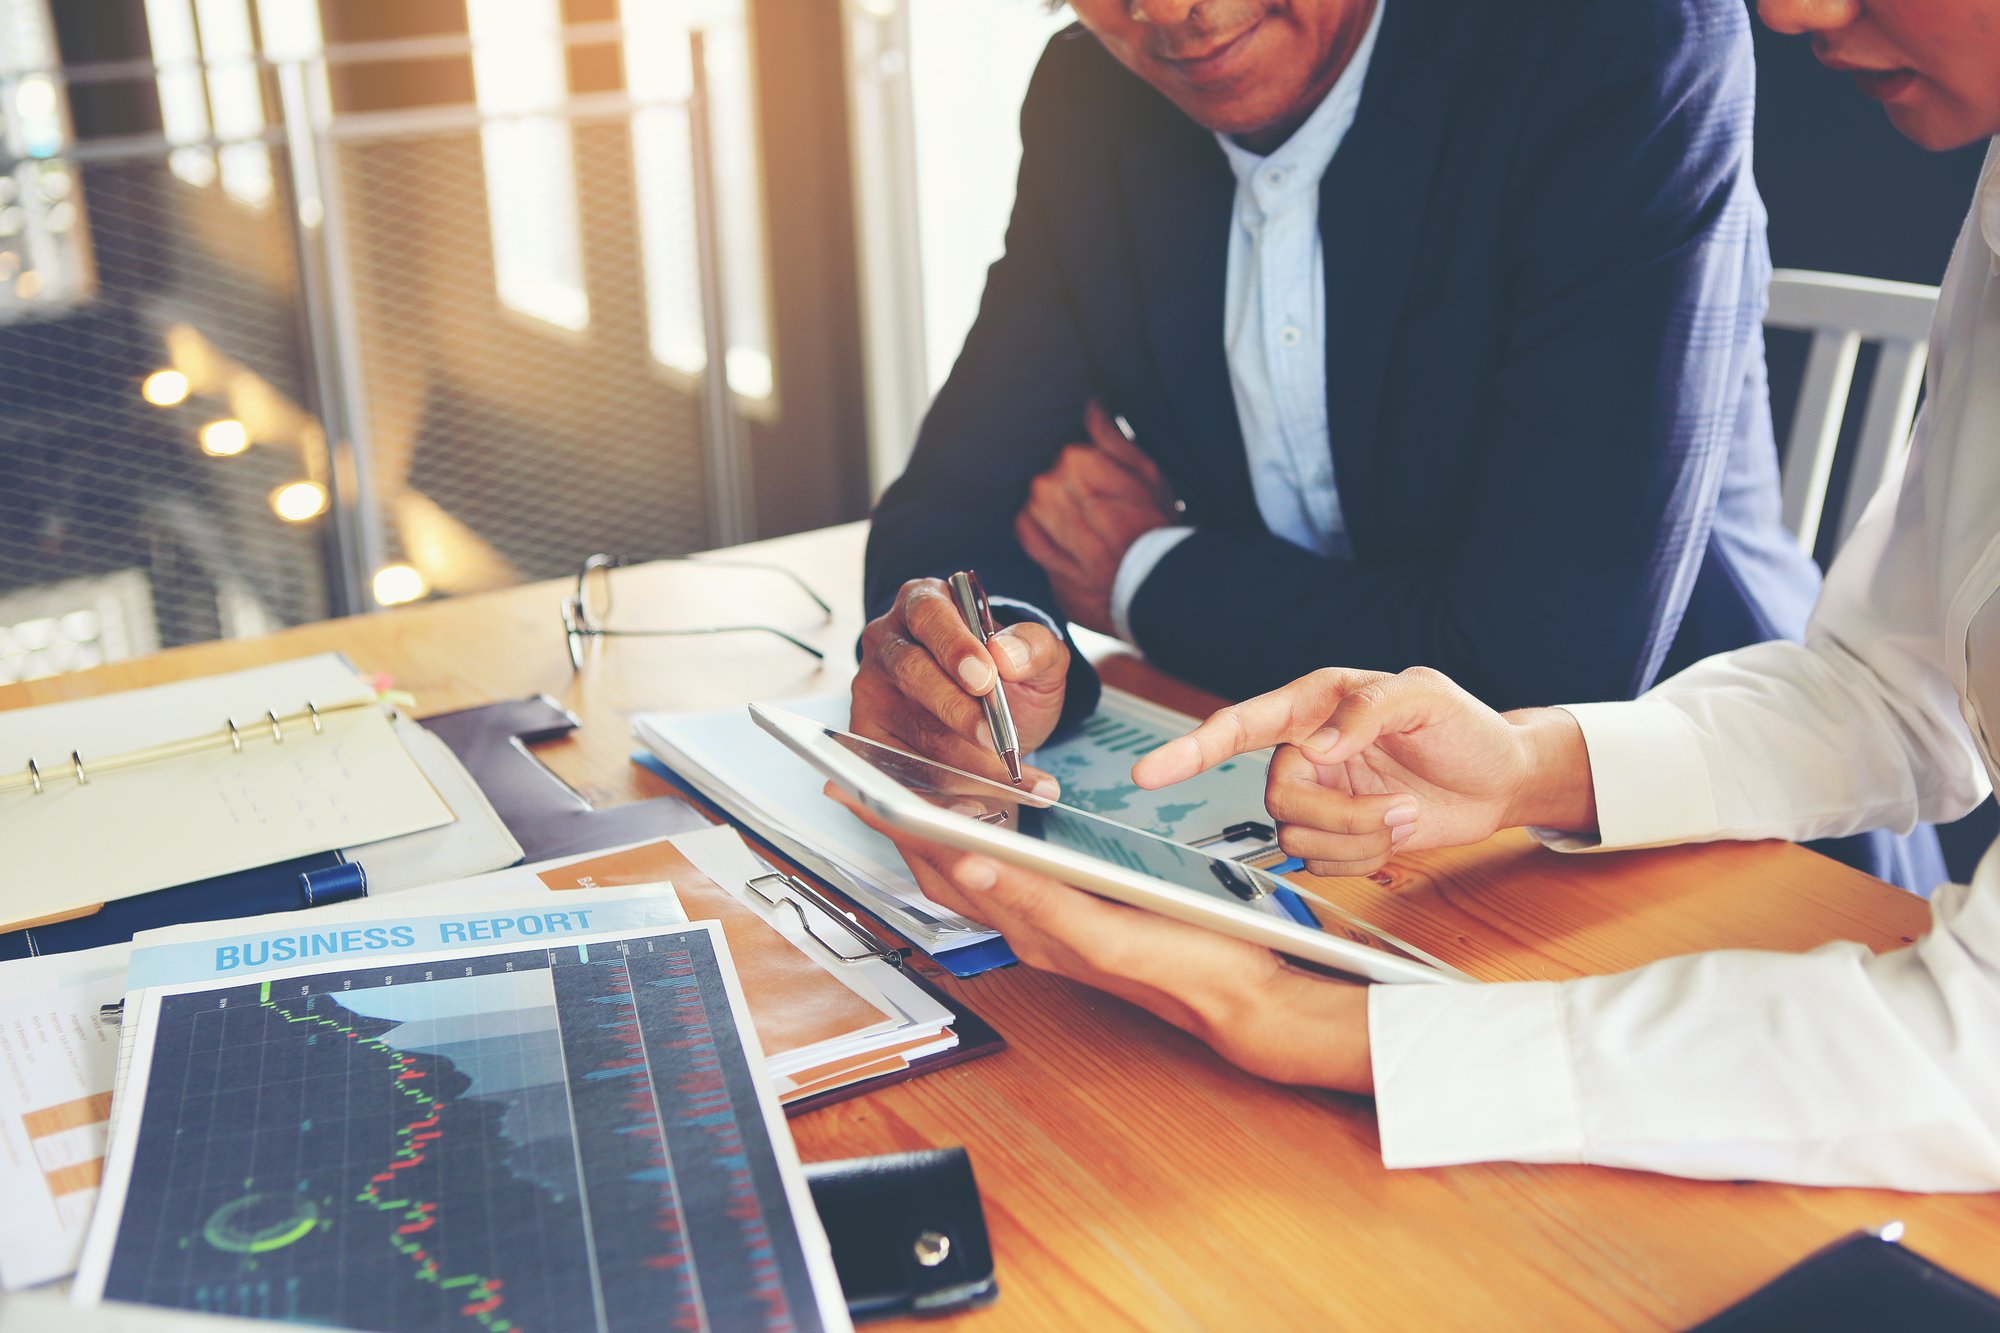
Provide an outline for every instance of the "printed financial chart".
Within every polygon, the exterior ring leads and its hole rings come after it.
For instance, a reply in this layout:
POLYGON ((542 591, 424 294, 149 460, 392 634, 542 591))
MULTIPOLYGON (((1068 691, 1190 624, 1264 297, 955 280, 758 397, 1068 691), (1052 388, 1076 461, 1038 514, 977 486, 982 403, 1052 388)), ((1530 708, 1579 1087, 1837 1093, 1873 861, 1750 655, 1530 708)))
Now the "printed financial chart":
POLYGON ((709 936, 698 931, 285 978, 161 997, 132 1173, 103 1292, 106 1299, 370 1330, 434 1330, 819 1329, 810 1274, 709 936))

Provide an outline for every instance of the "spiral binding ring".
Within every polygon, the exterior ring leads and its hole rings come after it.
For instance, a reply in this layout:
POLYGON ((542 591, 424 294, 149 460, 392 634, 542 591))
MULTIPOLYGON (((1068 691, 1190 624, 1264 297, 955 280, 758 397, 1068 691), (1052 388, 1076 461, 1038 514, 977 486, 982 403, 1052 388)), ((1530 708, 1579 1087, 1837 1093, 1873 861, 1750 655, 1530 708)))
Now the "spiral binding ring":
POLYGON ((76 781, 79 786, 87 784, 89 780, 82 760, 78 751, 72 749, 71 756, 76 781))
POLYGON ((311 701, 307 701, 305 705, 313 731, 315 735, 323 734, 323 724, 319 711, 311 701))
POLYGON ((284 737, 282 727, 274 711, 267 710, 266 717, 269 723, 274 743, 283 743, 284 737))
POLYGON ((229 739, 233 753, 241 753, 242 747, 242 741, 237 726, 232 719, 227 719, 226 724, 229 735, 229 739))
POLYGON ((43 784, 38 765, 32 757, 27 760, 27 769, 31 782, 34 794, 39 795, 43 793, 43 784))

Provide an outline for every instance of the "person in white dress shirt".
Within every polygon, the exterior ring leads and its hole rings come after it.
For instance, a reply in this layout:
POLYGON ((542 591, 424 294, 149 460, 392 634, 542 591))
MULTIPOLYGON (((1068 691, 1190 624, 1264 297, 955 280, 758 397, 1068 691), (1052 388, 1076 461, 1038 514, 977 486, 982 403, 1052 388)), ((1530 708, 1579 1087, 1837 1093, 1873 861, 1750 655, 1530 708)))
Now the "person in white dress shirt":
MULTIPOLYGON (((1844 943, 1797 955, 1735 950, 1670 959, 1612 977, 1474 986, 1353 986, 1295 969, 1269 951, 1080 893, 993 861, 916 847, 927 887, 949 905, 1001 928, 1022 958, 1118 994, 1201 1036, 1241 1066, 1274 1079, 1374 1094, 1388 1166, 1427 1166, 1487 1160, 1605 1164, 1698 1177, 1942 1191, 2000 1190, 2000 843, 1965 885, 1937 891, 1930 931, 1912 946, 1880 954, 1844 943)), ((1329 668, 1218 714, 1137 765, 1141 783, 1162 786, 1238 753, 1278 743, 1266 795, 1287 847, 1320 873, 1365 874, 1400 850, 1465 844, 1520 824, 1557 849, 1622 848, 1719 839, 1811 838, 1960 817, 2000 779, 2000 137, 1996 137, 1941 292, 1922 412, 1904 474, 1887 485, 1834 563, 1803 644, 1768 643, 1708 658, 1633 701, 1497 714, 1432 670, 1387 674, 1329 668)), ((1909 137, 1934 150, 2000 135, 2000 0, 1760 0, 1766 23, 1810 36, 1821 61, 1853 77, 1909 137)))

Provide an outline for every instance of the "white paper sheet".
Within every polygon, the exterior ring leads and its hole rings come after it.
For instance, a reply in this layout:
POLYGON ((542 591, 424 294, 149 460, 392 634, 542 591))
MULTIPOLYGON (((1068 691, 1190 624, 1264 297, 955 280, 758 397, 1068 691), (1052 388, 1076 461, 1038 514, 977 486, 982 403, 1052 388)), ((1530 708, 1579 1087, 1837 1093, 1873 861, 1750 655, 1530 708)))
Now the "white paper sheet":
POLYGON ((394 721, 394 733, 456 818, 454 822, 393 838, 344 849, 348 859, 365 867, 371 897, 506 868, 522 860, 522 849, 457 756, 442 739, 414 719, 401 714, 394 721))
POLYGON ((104 1153, 119 1034, 114 1012, 109 1022, 103 1006, 117 1004, 122 982, 115 976, 86 984, 0 998, 0 1200, 0 1284, 12 1290, 53 1280, 73 1272, 95 1203, 104 1153))

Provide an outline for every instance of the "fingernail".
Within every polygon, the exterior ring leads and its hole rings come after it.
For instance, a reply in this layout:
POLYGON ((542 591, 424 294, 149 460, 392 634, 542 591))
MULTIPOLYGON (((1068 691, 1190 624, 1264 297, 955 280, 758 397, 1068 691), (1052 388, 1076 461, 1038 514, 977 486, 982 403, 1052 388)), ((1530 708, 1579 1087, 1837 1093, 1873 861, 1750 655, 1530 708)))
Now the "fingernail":
POLYGON ((997 870, 991 863, 979 857, 968 856, 961 859, 952 869, 952 878, 963 888, 974 891, 989 890, 997 881, 997 870))
POLYGON ((1323 754, 1331 751, 1339 743, 1340 733, 1336 728, 1326 727, 1314 733, 1301 743, 1302 749, 1323 754))
POLYGON ((1406 824, 1393 829, 1391 835, 1391 844, 1393 848, 1399 846, 1404 842, 1415 832, 1415 824, 1406 824))
POLYGON ((967 657, 961 661, 958 670, 959 674, 969 689, 976 693, 984 693, 993 681, 993 670, 987 663, 976 657, 967 657))
POLYGON ((1030 654, 1026 646, 1009 636, 1003 634, 988 640, 988 649, 1005 658, 1008 666, 1015 671, 1020 671, 1029 665, 1030 654))
POLYGON ((1384 813, 1383 820, 1384 825, 1391 828, 1400 828, 1414 823, 1418 817, 1418 804, 1412 800, 1394 804, 1384 813))
POLYGON ((976 723, 976 740, 984 748, 991 749, 994 745, 994 738, 989 725, 983 718, 976 723))
POLYGON ((1031 790, 1034 795, 1044 799, 1054 801, 1060 797, 1061 791, 1059 784, 1053 779, 1044 777, 1036 780, 1031 790))

